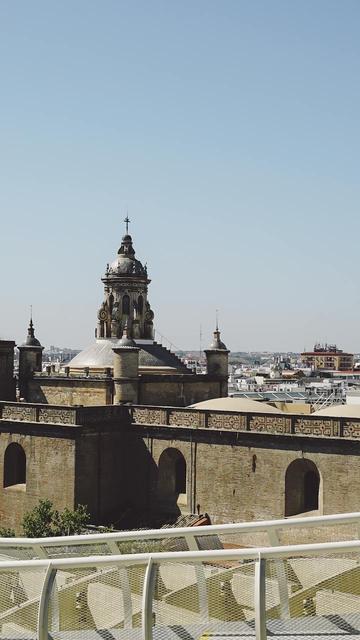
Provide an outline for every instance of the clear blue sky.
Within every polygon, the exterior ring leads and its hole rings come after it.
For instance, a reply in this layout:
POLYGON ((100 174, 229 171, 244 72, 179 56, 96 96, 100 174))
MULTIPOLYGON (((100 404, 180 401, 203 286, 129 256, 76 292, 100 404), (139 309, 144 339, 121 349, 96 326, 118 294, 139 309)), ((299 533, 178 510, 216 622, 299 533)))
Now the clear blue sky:
POLYGON ((360 351, 359 251, 360 61, 360 4, 357 0, 245 1, 139 1, 135 2, 79 0, 19 2, 0 0, 0 177, 1 245, 0 336, 23 340, 32 303, 38 336, 45 345, 83 347, 92 341, 98 307, 102 299, 101 274, 117 252, 123 230, 122 222, 128 208, 138 258, 147 262, 152 283, 148 294, 154 310, 157 329, 181 348, 198 348, 200 323, 207 344, 218 307, 224 340, 232 350, 266 349, 299 350, 319 339, 335 341, 344 348, 360 351))

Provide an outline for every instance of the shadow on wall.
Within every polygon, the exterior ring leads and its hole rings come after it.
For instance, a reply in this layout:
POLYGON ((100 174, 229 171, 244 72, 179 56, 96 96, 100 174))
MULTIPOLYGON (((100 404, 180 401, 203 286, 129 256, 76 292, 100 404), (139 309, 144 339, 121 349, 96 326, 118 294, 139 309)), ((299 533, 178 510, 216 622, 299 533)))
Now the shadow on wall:
POLYGON ((187 471, 185 459, 181 452, 174 448, 168 448, 163 451, 157 466, 143 439, 139 436, 132 436, 126 446, 126 455, 122 458, 125 466, 127 500, 123 515, 115 524, 120 527, 127 527, 158 526, 175 521, 181 514, 180 505, 186 506, 186 499, 187 471))
POLYGON ((319 510, 321 504, 320 495, 320 474, 315 464, 310 459, 295 459, 287 468, 285 478, 285 517, 296 515, 307 512, 319 510))

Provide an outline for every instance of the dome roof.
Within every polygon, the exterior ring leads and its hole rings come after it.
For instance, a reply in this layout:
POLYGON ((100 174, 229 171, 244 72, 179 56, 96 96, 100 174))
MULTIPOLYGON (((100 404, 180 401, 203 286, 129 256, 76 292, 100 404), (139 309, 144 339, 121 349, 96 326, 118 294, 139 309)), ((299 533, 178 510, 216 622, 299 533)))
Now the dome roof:
POLYGON ((329 406, 323 409, 316 411, 311 414, 312 416, 335 417, 339 417, 360 418, 360 404, 348 404, 344 405, 340 404, 334 404, 336 405, 329 406))
POLYGON ((217 327, 213 334, 213 340, 208 350, 208 351, 217 350, 226 350, 227 352, 227 348, 225 344, 221 341, 220 336, 220 332, 218 328, 219 327, 217 327))
MULTIPOLYGON (((140 347, 139 358, 139 367, 152 369, 156 370, 165 369, 172 373, 192 373, 178 357, 163 346, 154 342, 146 342, 134 340, 135 346, 140 347)), ((86 367, 97 370, 113 367, 113 362, 114 356, 113 347, 122 346, 122 340, 115 339, 100 339, 86 348, 74 357, 67 365, 72 369, 82 369, 86 367)), ((127 346, 134 346, 132 339, 131 344, 127 346)))
POLYGON ((264 402, 260 402, 245 398, 222 397, 203 401, 189 406, 189 408, 222 411, 227 412, 232 411, 236 412, 257 413, 255 412, 264 413, 273 413, 280 414, 284 412, 264 402))
POLYGON ((135 251, 132 242, 132 238, 129 234, 125 234, 122 239, 122 242, 118 252, 118 256, 115 261, 112 262, 107 272, 107 276, 115 275, 124 275, 147 276, 147 269, 142 265, 140 261, 135 258, 135 251))
POLYGON ((122 255, 120 255, 117 259, 111 263, 109 271, 109 275, 113 273, 121 275, 123 274, 130 275, 146 275, 146 271, 141 262, 134 258, 130 258, 122 255))
POLYGON ((21 347, 37 347, 42 348, 42 346, 40 342, 35 336, 34 332, 34 328, 32 319, 31 317, 28 329, 28 334, 24 343, 22 343, 21 347))

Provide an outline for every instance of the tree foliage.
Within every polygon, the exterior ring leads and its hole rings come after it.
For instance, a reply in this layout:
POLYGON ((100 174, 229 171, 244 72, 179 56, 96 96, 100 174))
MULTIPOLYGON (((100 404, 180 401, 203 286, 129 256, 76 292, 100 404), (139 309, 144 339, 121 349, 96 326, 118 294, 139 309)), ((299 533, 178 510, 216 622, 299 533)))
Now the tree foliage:
POLYGON ((33 510, 25 514, 22 522, 22 526, 25 536, 30 538, 72 535, 80 534, 89 522, 90 517, 85 506, 79 505, 74 511, 67 508, 60 512, 54 508, 51 500, 40 500, 38 505, 33 508, 33 510))
POLYGON ((5 538, 15 537, 15 532, 13 529, 5 527, 0 527, 0 537, 7 537, 5 538))

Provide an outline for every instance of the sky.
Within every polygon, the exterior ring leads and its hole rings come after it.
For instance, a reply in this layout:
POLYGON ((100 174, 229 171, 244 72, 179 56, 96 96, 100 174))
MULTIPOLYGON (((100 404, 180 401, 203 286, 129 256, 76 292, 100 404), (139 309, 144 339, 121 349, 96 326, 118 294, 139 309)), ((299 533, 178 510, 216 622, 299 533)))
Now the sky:
POLYGON ((93 341, 97 310, 103 299, 101 279, 107 263, 115 258, 124 230, 123 220, 128 212, 137 258, 147 263, 150 277, 149 298, 155 313, 155 329, 179 349, 199 349, 201 325, 203 348, 210 344, 217 308, 223 339, 231 350, 301 350, 317 341, 332 342, 347 350, 360 351, 359 243, 360 161, 360 3, 356 0, 300 0, 149 1, 35 0, 28 2, 0 0, 0 337, 24 341, 31 304, 37 336, 44 345, 83 348, 93 341))

